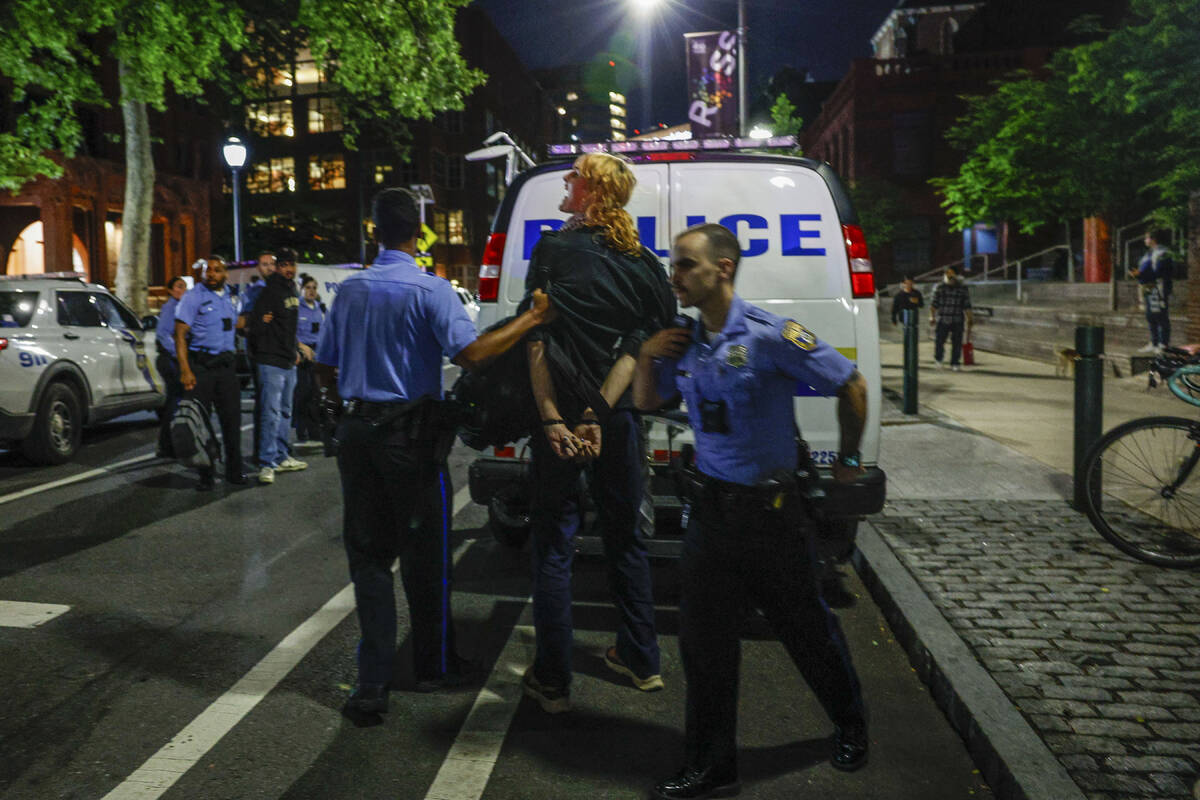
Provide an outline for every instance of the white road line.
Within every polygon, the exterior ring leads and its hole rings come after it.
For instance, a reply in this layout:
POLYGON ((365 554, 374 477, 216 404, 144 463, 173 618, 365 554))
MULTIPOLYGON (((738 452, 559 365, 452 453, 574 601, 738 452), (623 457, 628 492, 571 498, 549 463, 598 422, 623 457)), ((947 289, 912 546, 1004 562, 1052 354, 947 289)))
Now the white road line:
MULTIPOLYGON (((348 584, 307 620, 289 634, 241 679, 119 785, 104 796, 103 800, 154 800, 160 797, 247 715, 307 654, 321 639, 341 623, 355 608, 353 584, 348 584)), ((452 560, 455 565, 476 540, 467 538, 453 553, 452 560)), ((457 492, 453 500, 455 512, 469 501, 469 492, 465 489, 457 492)))
MULTIPOLYGON (((146 454, 65 478, 36 486, 7 495, 0 496, 0 505, 46 491, 80 482, 110 473, 122 468, 158 458, 155 454, 146 454)), ((252 423, 241 427, 243 432, 252 428, 252 423)))
POLYGON ((426 795, 424 800, 480 800, 497 761, 508 729, 522 696, 521 677, 532 656, 533 630, 531 626, 516 625, 500 654, 486 684, 478 695, 466 719, 426 795))
POLYGON ((64 613, 70 609, 69 605, 49 604, 0 600, 0 627, 34 628, 64 613))

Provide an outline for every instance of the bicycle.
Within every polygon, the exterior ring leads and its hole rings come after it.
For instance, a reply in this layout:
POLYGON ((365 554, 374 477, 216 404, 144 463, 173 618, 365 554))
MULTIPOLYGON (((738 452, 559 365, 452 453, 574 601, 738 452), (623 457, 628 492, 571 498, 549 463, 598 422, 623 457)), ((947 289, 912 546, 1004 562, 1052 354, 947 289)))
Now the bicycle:
MULTIPOLYGON (((1164 567, 1185 568, 1200 566, 1200 470, 1200 420, 1168 416, 1154 416, 1131 421, 1113 428, 1098 440, 1085 457, 1083 468, 1087 516, 1097 531, 1120 551, 1148 563, 1164 567)), ((1163 377, 1172 392, 1187 403, 1200 407, 1200 356, 1168 348, 1151 367, 1151 386, 1155 385, 1154 374, 1163 377)))

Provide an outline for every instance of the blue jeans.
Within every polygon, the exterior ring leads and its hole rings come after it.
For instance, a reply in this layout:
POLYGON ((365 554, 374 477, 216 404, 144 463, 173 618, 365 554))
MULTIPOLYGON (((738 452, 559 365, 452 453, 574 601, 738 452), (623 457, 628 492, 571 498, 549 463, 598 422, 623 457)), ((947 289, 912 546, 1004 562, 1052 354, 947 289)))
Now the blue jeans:
POLYGON ((259 363, 255 365, 258 374, 261 393, 259 407, 260 442, 257 455, 261 466, 275 466, 288 457, 288 446, 296 372, 295 367, 286 369, 259 363))
POLYGON ((1146 315, 1152 345, 1168 346, 1171 332, 1169 312, 1165 307, 1163 310, 1154 312, 1147 311, 1146 315))
MULTIPOLYGON (((591 470, 592 485, 597 511, 596 526, 602 539, 608 568, 608 584, 620 618, 616 636, 617 656, 640 678, 660 673, 660 655, 655 629, 654 608, 648 552, 639 525, 639 510, 644 492, 644 455, 640 418, 634 411, 614 411, 602 431, 601 453, 591 470)), ((580 526, 579 480, 582 466, 557 458, 541 430, 535 430, 531 438, 532 470, 531 530, 533 542, 533 613, 536 636, 535 677, 546 686, 567 687, 571 681, 571 650, 573 638, 571 579, 575 537, 580 526)))

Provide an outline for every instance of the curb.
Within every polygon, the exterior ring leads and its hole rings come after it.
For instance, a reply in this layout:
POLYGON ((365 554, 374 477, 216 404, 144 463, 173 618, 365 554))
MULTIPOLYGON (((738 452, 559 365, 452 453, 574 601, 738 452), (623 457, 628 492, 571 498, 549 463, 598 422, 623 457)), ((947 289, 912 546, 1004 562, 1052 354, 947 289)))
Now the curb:
POLYGON ((1086 800, 1081 790, 961 639, 869 522, 860 525, 852 562, 922 681, 929 686, 932 696, 966 744, 969 753, 999 800, 1086 800))

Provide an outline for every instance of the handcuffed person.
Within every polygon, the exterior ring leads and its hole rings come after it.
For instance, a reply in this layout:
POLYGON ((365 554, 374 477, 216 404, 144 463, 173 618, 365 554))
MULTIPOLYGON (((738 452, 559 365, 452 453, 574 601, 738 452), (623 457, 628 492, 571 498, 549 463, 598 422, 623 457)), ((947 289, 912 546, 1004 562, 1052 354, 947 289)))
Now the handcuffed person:
POLYGON ((736 740, 740 628, 751 606, 761 609, 835 726, 831 762, 838 770, 853 770, 865 765, 868 745, 865 714, 858 681, 838 622, 822 598, 814 569, 813 525, 794 475, 797 463, 793 394, 798 380, 837 397, 841 455, 833 468, 835 480, 851 483, 861 472, 857 452, 866 416, 866 383, 853 364, 801 326, 749 304, 732 291, 741 249, 735 236, 723 226, 703 223, 677 236, 672 255, 672 285, 682 307, 696 307, 701 315, 693 330, 672 327, 655 334, 640 349, 633 386, 635 402, 642 410, 655 410, 682 393, 696 438, 697 477, 681 563, 680 646, 687 686, 684 769, 654 787, 653 797, 665 799, 729 796, 739 791, 736 740))

